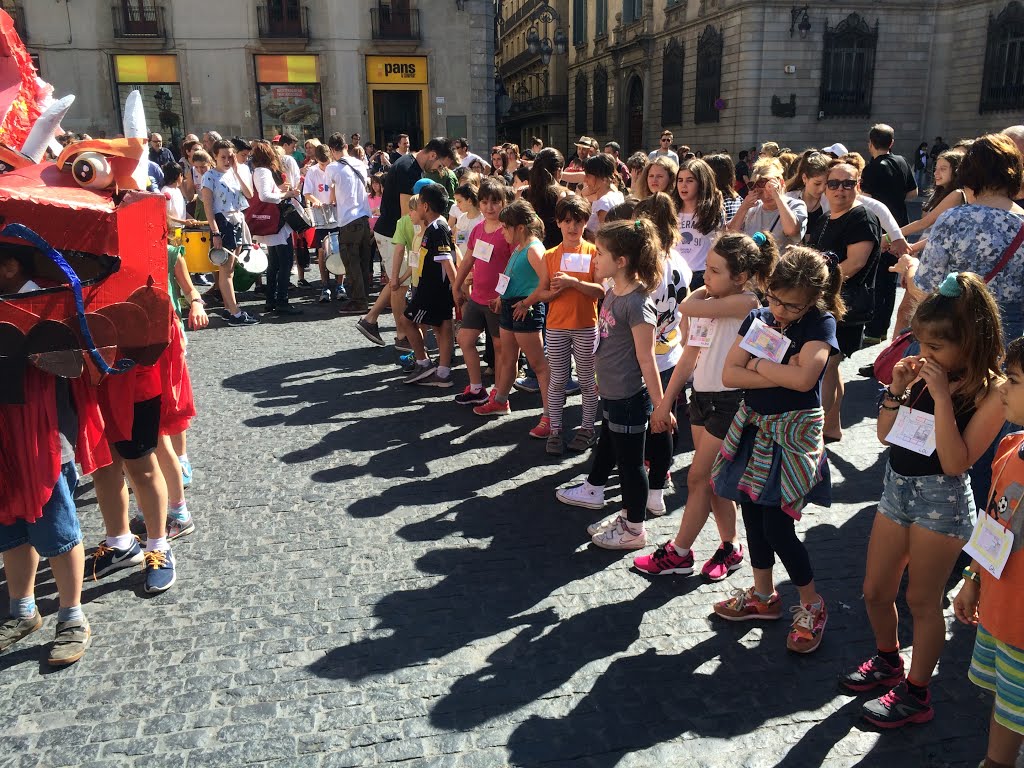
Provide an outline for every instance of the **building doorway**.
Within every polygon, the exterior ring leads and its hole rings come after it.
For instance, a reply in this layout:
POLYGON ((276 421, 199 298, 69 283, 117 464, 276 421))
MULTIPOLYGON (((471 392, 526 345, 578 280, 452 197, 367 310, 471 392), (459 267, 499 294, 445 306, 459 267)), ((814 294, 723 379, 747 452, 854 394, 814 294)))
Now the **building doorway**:
POLYGON ((418 90, 373 90, 372 96, 374 139, 376 146, 383 147, 389 142, 397 142, 398 134, 408 134, 410 138, 410 149, 416 150, 421 147, 424 134, 421 108, 422 92, 418 90))
POLYGON ((627 120, 628 154, 643 149, 643 100, 643 85, 641 79, 637 76, 633 76, 627 84, 627 120))

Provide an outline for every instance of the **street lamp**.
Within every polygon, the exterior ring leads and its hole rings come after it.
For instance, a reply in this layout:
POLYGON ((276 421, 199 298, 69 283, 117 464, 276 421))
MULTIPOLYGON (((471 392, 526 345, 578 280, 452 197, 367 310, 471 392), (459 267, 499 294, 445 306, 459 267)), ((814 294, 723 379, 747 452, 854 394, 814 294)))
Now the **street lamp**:
POLYGON ((535 22, 527 32, 526 41, 529 52, 534 55, 540 54, 542 63, 546 66, 550 61, 552 54, 562 55, 567 52, 568 44, 568 37, 560 25, 560 16, 555 8, 544 2, 528 17, 535 22), (556 28, 552 39, 546 36, 541 39, 538 23, 543 23, 546 29, 551 22, 556 22, 556 28))
POLYGON ((808 13, 809 6, 804 6, 800 8, 794 6, 791 9, 791 19, 790 36, 794 37, 794 32, 798 30, 800 35, 801 39, 805 39, 812 28, 808 13))

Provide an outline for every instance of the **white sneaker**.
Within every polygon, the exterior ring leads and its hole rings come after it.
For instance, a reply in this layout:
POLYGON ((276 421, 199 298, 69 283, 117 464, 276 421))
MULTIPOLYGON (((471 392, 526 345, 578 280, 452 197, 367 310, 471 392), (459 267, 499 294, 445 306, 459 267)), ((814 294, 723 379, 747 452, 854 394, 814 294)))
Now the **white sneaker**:
POLYGON ((592 542, 597 546, 605 549, 620 550, 634 550, 644 548, 647 542, 646 532, 643 528, 638 534, 629 530, 625 516, 620 516, 615 523, 592 537, 592 542))
POLYGON ((646 509, 651 515, 660 517, 667 513, 667 507, 664 501, 664 490, 653 490, 649 490, 646 506, 646 509))
POLYGON ((591 509, 601 509, 604 505, 604 488, 592 486, 585 482, 579 485, 556 490, 556 499, 564 504, 591 509))
POLYGON ((332 299, 332 294, 330 288, 324 288, 321 292, 320 298, 318 300, 319 303, 329 303, 332 299))
POLYGON ((601 520, 588 526, 587 533, 592 537, 602 532, 611 527, 621 519, 625 519, 624 513, 620 511, 608 516, 601 520))

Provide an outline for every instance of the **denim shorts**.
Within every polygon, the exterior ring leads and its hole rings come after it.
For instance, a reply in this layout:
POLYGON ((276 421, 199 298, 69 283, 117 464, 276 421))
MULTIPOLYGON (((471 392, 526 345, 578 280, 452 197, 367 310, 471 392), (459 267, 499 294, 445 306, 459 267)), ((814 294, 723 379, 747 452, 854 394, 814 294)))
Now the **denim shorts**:
POLYGON ((224 249, 233 252, 238 246, 242 244, 243 234, 243 228, 241 223, 231 222, 223 213, 216 213, 215 218, 221 237, 221 243, 224 249))
POLYGON ((527 297, 502 298, 501 300, 501 312, 499 320, 500 328, 518 333, 533 333, 542 331, 545 323, 546 305, 539 302, 533 305, 525 318, 519 321, 513 318, 513 305, 527 297))
POLYGON ((19 520, 10 525, 0 526, 0 552, 6 552, 29 542, 42 558, 56 557, 69 551, 83 540, 73 496, 79 480, 75 465, 72 461, 63 464, 50 498, 42 508, 42 516, 31 523, 19 520))
POLYGON ((648 392, 645 388, 631 397, 617 400, 602 398, 602 408, 603 418, 610 431, 626 434, 634 434, 646 432, 649 418, 653 408, 648 392))
POLYGON ((971 537, 977 517, 977 513, 969 476, 965 473, 959 476, 933 475, 910 477, 897 474, 887 463, 883 484, 883 492, 878 507, 880 513, 904 528, 914 524, 943 535, 964 540, 971 537))

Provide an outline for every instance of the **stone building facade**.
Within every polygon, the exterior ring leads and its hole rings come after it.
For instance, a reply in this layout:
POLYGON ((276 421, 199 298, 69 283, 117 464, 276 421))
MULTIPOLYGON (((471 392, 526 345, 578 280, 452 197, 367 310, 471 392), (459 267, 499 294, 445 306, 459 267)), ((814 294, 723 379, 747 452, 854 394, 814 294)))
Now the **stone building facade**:
POLYGON ((864 153, 868 125, 887 122, 897 130, 897 150, 908 155, 920 143, 940 135, 948 141, 1024 122, 1024 6, 1015 0, 889 0, 885 3, 839 0, 798 3, 769 0, 571 0, 568 79, 570 132, 623 143, 623 150, 655 147, 662 128, 674 131, 675 141, 708 151, 725 148, 732 152, 771 139, 796 149, 840 143, 864 153))
POLYGON ((112 136, 118 134, 124 97, 133 87, 142 90, 149 126, 172 139, 191 131, 218 130, 223 136, 268 137, 283 131, 322 138, 335 130, 360 133, 363 141, 393 141, 399 133, 408 133, 414 149, 434 134, 466 136, 482 146, 494 140, 494 47, 493 0, 193 0, 2 0, 0 6, 14 15, 31 53, 37 58, 42 77, 53 84, 58 95, 74 93, 77 101, 65 122, 67 130, 112 136))

